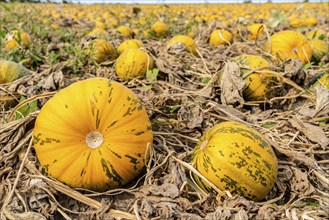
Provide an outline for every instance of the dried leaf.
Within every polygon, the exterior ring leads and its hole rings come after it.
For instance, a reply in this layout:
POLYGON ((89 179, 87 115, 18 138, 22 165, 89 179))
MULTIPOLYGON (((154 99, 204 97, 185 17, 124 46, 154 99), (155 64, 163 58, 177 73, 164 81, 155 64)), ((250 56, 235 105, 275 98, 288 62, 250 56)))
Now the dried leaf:
POLYGON ((238 64, 234 62, 227 62, 224 67, 224 70, 222 74, 220 82, 221 94, 221 100, 222 104, 227 105, 235 105, 243 103, 244 101, 242 94, 243 89, 245 85, 245 82, 240 75, 240 69, 238 64))
POLYGON ((305 136, 313 142, 316 143, 320 144, 323 147, 325 147, 329 145, 329 140, 325 133, 321 127, 310 124, 311 123, 304 122, 300 119, 296 117, 293 117, 295 118, 289 120, 289 123, 295 128, 301 132, 305 134, 305 136))

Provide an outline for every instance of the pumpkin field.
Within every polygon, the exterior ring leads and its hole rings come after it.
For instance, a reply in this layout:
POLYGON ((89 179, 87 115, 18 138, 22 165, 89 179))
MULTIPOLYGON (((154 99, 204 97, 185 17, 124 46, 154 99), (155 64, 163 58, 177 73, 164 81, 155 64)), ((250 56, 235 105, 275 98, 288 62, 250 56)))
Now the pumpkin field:
POLYGON ((0 9, 0 219, 26 220, 49 219, 126 219, 130 220, 165 219, 261 220, 266 219, 315 220, 329 219, 329 3, 325 3, 182 5, 123 5, 117 4, 97 5, 38 3, 8 3, 1 1, 0 9))

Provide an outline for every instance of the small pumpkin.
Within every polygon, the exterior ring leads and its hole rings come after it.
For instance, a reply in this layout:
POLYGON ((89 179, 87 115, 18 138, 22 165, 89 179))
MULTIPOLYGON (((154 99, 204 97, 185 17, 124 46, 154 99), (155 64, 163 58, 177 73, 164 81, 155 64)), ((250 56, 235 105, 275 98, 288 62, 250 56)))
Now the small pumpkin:
POLYGON ((326 88, 329 89, 329 72, 327 72, 325 73, 317 79, 317 81, 312 85, 315 86, 322 85, 326 88))
POLYGON ((89 53, 93 59, 95 59, 96 62, 99 63, 109 60, 114 60, 116 57, 116 51, 112 44, 108 41, 101 39, 94 39, 90 45, 88 45, 89 47, 87 51, 88 55, 89 53))
POLYGON ((0 84, 8 83, 13 81, 21 77, 29 74, 30 73, 28 69, 27 69, 23 66, 22 65, 12 61, 4 60, 0 60, 0 84))
POLYGON ((197 49, 196 45, 194 41, 191 37, 184 35, 180 35, 173 37, 167 44, 167 50, 172 49, 175 51, 178 51, 185 50, 193 54, 197 54, 197 49))
POLYGON ((271 53, 274 55, 278 56, 279 59, 284 60, 288 59, 289 58, 297 58, 301 60, 304 64, 309 62, 311 60, 312 54, 312 50, 310 45, 307 39, 304 35, 300 33, 295 31, 285 30, 286 31, 281 31, 274 34, 270 37, 270 41, 266 44, 266 50, 270 52, 270 44, 272 48, 271 53))
POLYGON ((211 33, 209 41, 209 44, 214 46, 225 45, 231 44, 233 39, 233 36, 229 31, 225 30, 216 30, 211 33))
POLYGON ((123 41, 119 46, 117 49, 118 54, 120 54, 127 49, 137 49, 143 47, 143 43, 139 40, 135 39, 130 39, 123 41))
POLYGON ((151 29, 155 34, 155 36, 160 37, 164 37, 168 34, 169 30, 168 26, 164 22, 158 21, 156 22, 152 25, 151 29))
POLYGON ((309 42, 311 46, 312 50, 312 57, 314 60, 314 61, 318 62, 327 54, 329 54, 329 45, 325 41, 317 39, 310 39, 309 42))
POLYGON ((119 83, 103 78, 93 78, 74 83, 58 92, 44 105, 37 116, 33 133, 34 141, 34 146, 38 160, 48 175, 72 187, 84 188, 97 191, 103 191, 121 186, 129 182, 141 173, 147 162, 152 145, 153 136, 150 122, 145 109, 138 98, 130 89, 119 83))
MULTIPOLYGON (((270 70, 265 68, 260 71, 252 73, 245 78, 246 84, 243 91, 243 96, 245 100, 252 101, 260 101, 271 98, 275 96, 275 91, 274 86, 278 81, 276 77, 269 73, 265 72, 270 70)), ((238 62, 241 66, 240 65, 240 70, 242 75, 247 73, 251 71, 250 69, 244 69, 243 66, 248 67, 252 69, 256 69, 262 67, 269 66, 269 63, 263 58, 259 56, 255 55, 241 55, 233 59, 238 62)))
POLYGON ((254 24, 249 25, 247 29, 248 33, 248 39, 251 40, 255 40, 257 36, 259 40, 259 38, 264 34, 264 29, 263 24, 258 23, 254 23, 254 24))
POLYGON ((98 39, 102 39, 106 40, 108 39, 110 35, 109 34, 106 30, 99 28, 95 28, 90 32, 89 31, 88 36, 92 36, 97 38, 98 39))
POLYGON ((153 69, 153 59, 148 54, 146 51, 139 49, 128 49, 121 53, 116 62, 115 67, 116 73, 120 79, 125 80, 127 80, 145 75, 148 70, 153 69))
POLYGON ((315 29, 310 31, 306 34, 306 37, 309 39, 316 39, 323 40, 328 39, 329 35, 326 33, 327 32, 321 29, 315 29))
POLYGON ((13 30, 15 31, 12 31, 6 35, 5 40, 4 49, 7 50, 11 50, 17 47, 18 46, 22 46, 20 47, 25 48, 29 47, 30 43, 31 43, 29 34, 25 33, 27 32, 17 30, 13 30))
POLYGON ((125 37, 129 37, 133 36, 134 33, 131 28, 130 28, 126 26, 120 26, 117 28, 117 32, 122 36, 125 37))
MULTIPOLYGON (((234 194, 238 194, 254 201, 261 201, 270 192, 276 180, 278 172, 278 163, 277 158, 271 146, 263 136, 255 130, 243 124, 235 122, 224 122, 214 126, 202 136, 194 149, 191 163, 203 176, 221 190, 227 190, 234 194)), ((197 175, 193 174, 194 179, 201 189, 207 192, 215 192, 212 188, 200 178, 197 175)))

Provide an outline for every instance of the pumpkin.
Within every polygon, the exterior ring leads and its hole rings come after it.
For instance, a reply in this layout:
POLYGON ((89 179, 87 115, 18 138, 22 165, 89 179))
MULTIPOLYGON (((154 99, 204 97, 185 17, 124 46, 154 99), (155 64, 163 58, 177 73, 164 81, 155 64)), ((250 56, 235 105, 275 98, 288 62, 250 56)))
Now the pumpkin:
POLYGON ((153 69, 153 60, 147 53, 147 52, 140 49, 128 49, 121 53, 116 62, 115 67, 116 73, 120 79, 125 80, 127 80, 145 75, 148 70, 153 69))
POLYGON ((321 60, 325 55, 329 53, 329 50, 328 43, 325 42, 325 41, 317 39, 310 39, 309 42, 311 46, 312 50, 312 58, 317 62, 321 60))
POLYGON ((312 50, 310 45, 306 37, 302 34, 298 32, 287 30, 273 34, 270 38, 270 40, 266 45, 266 50, 269 51, 270 49, 270 43, 272 47, 271 53, 274 55, 278 56, 279 59, 284 60, 289 58, 300 59, 304 64, 307 63, 311 60, 312 54, 312 50))
POLYGON ((131 28, 130 28, 126 26, 120 26, 117 28, 117 32, 122 36, 125 37, 129 37, 133 35, 134 33, 131 28))
POLYGON ((5 40, 4 49, 7 50, 11 50, 17 47, 17 46, 21 46, 23 48, 27 48, 30 44, 30 37, 26 32, 22 31, 21 31, 16 30, 12 31, 6 35, 5 40))
POLYGON ((94 28, 90 33, 89 31, 88 36, 92 36, 98 38, 98 39, 102 39, 107 40, 109 38, 109 34, 106 30, 99 28, 94 28))
POLYGON ((314 82, 313 86, 323 85, 325 88, 329 89, 329 72, 325 73, 319 77, 315 83, 314 82))
POLYGON ((251 40, 255 40, 258 35, 258 38, 264 34, 264 29, 263 24, 257 23, 256 23, 254 24, 249 25, 247 29, 248 33, 248 39, 251 40))
POLYGON ((139 40, 135 39, 128 39, 121 43, 117 49, 118 54, 121 54, 124 50, 129 49, 137 49, 143 47, 143 43, 139 40))
POLYGON ((12 61, 4 60, 0 60, 0 84, 7 83, 11 82, 21 77, 29 74, 29 70, 27 69, 23 66, 22 65, 12 61))
MULTIPOLYGON (((277 83, 277 78, 271 74, 265 72, 269 70, 265 68, 260 70, 262 72, 255 72, 249 75, 245 78, 246 84, 243 91, 243 96, 245 100, 252 101, 260 101, 274 97, 275 95, 274 85, 277 83)), ((255 55, 240 55, 240 56, 233 58, 241 65, 240 69, 242 76, 247 73, 251 71, 250 69, 244 69, 243 66, 253 69, 256 69, 262 67, 269 66, 269 63, 263 58, 259 56, 255 55)))
POLYGON ((321 29, 315 29, 310 31, 306 34, 306 37, 309 39, 316 39, 323 40, 328 38, 329 37, 327 33, 325 33, 327 32, 321 29))
MULTIPOLYGON (((278 162, 275 154, 271 146, 261 134, 255 130, 243 124, 235 122, 224 122, 214 126, 203 135, 197 144, 193 152, 193 156, 191 162, 194 167, 208 180, 221 190, 227 190, 234 194, 238 194, 254 201, 261 201, 270 192, 276 180, 278 172, 278 162)), ((194 179, 201 189, 207 192, 215 192, 212 188, 200 178, 197 175, 193 174, 194 179)))
POLYGON ((225 30, 216 30, 211 33, 209 41, 209 44, 214 46, 225 45, 232 43, 233 37, 233 36, 229 31, 225 30))
POLYGON ((193 54, 197 54, 197 49, 196 45, 194 41, 191 37, 184 35, 180 35, 173 37, 167 44, 167 50, 172 49, 175 51, 187 50, 189 52, 193 54))
POLYGON ((168 33, 169 30, 167 25, 164 22, 158 21, 156 22, 152 25, 151 29, 155 34, 155 36, 160 37, 165 37, 168 33))
POLYGON ((150 122, 145 109, 136 95, 129 89, 120 83, 101 78, 93 78, 74 83, 58 92, 44 105, 37 116, 33 133, 35 150, 38 159, 48 175, 72 187, 84 188, 97 191, 103 191, 121 186, 129 182, 141 173, 148 159, 153 138, 150 122))
POLYGON ((95 28, 97 28, 101 29, 106 30, 106 24, 104 22, 100 21, 96 21, 95 24, 95 28))
POLYGON ((96 39, 92 41, 93 42, 89 45, 90 49, 89 47, 86 54, 90 54, 93 59, 95 59, 96 62, 99 63, 109 60, 114 60, 116 57, 116 51, 115 49, 110 42, 107 41, 102 39, 96 39))

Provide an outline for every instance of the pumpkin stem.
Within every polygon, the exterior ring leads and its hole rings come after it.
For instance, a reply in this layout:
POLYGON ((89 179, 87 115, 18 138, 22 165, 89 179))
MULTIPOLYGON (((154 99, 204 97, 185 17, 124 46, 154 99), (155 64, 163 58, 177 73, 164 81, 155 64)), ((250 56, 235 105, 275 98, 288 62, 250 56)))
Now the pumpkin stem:
POLYGON ((202 150, 207 146, 209 141, 207 140, 206 140, 201 144, 200 149, 201 150, 202 150))
POLYGON ((104 141, 104 137, 103 136, 100 132, 96 131, 93 131, 89 133, 86 137, 86 142, 89 148, 94 149, 95 149, 102 145, 103 141, 104 141))

